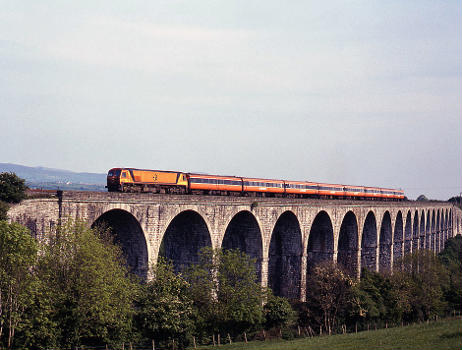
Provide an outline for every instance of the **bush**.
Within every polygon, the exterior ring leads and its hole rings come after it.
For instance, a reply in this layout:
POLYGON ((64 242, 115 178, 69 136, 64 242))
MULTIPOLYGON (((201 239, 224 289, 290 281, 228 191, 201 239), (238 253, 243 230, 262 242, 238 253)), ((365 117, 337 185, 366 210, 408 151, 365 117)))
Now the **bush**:
POLYGON ((8 216, 7 213, 10 207, 8 203, 1 201, 0 202, 0 220, 8 220, 8 216))
POLYGON ((0 200, 9 203, 18 203, 26 197, 25 190, 26 192, 27 187, 25 184, 25 180, 18 177, 15 173, 4 172, 0 174, 0 200))
POLYGON ((270 295, 267 302, 264 307, 265 321, 265 327, 268 329, 275 327, 281 328, 286 327, 290 325, 294 322, 295 317, 295 313, 291 306, 289 302, 286 298, 270 295))

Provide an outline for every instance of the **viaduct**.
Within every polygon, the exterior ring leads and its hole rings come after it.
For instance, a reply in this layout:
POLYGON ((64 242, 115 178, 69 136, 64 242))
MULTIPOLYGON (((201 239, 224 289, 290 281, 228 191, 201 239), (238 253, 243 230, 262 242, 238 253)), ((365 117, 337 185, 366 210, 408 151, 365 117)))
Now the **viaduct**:
POLYGON ((389 202, 333 200, 264 198, 178 195, 138 194, 91 192, 64 192, 52 198, 30 199, 12 207, 8 213, 11 220, 26 225, 38 239, 45 237, 62 218, 84 219, 91 226, 104 222, 111 227, 126 256, 132 271, 145 278, 149 278, 150 266, 156 262, 159 255, 172 259, 177 268, 196 262, 199 249, 207 245, 214 248, 239 249, 256 259, 257 274, 262 285, 270 287, 276 295, 306 300, 307 277, 312 266, 321 261, 330 260, 342 265, 353 275, 359 276, 360 269, 364 267, 376 271, 391 271, 394 262, 405 254, 421 249, 429 249, 436 253, 443 249, 446 239, 462 232, 462 211, 448 202, 389 202))

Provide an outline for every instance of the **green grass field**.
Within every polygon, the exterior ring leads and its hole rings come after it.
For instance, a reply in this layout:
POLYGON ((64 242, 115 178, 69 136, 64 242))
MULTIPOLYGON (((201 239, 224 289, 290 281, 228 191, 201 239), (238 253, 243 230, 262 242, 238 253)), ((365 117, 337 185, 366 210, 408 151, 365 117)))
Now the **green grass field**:
POLYGON ((462 321, 460 318, 403 327, 384 329, 375 331, 361 332, 354 334, 337 335, 309 338, 301 338, 291 341, 269 341, 263 342, 259 341, 249 342, 248 344, 242 343, 237 343, 222 345, 220 349, 256 349, 260 350, 271 349, 296 350, 325 349, 337 350, 382 349, 392 350, 401 349, 405 350, 410 349, 428 350, 453 349, 462 350, 462 321))

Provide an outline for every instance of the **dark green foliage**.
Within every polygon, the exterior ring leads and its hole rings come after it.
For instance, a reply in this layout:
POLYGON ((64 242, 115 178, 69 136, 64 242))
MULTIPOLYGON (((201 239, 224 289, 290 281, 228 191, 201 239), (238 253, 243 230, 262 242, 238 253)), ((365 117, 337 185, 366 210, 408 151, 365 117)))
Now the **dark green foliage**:
POLYGON ((286 298, 275 296, 271 294, 268 298, 267 302, 264 307, 265 327, 268 329, 275 327, 280 328, 289 326, 295 319, 295 313, 291 306, 289 302, 286 298))
POLYGON ((24 319, 27 315, 26 309, 31 305, 31 300, 30 296, 35 294, 36 279, 31 269, 35 265, 37 257, 37 244, 25 227, 15 223, 10 224, 5 221, 0 221, 0 347, 9 347, 14 343, 16 333, 21 331, 24 327, 24 319))
POLYGON ((206 334, 217 333, 236 335, 252 329, 261 324, 263 319, 263 312, 262 308, 263 294, 262 289, 257 280, 254 261, 248 256, 238 250, 214 251, 207 247, 200 252, 200 262, 189 269, 185 275, 190 284, 190 295, 194 302, 196 334, 202 337, 206 334))
POLYGON ((445 298, 448 303, 448 307, 449 311, 454 310, 462 311, 462 236, 458 235, 446 241, 444 250, 438 255, 442 263, 447 268, 449 281, 444 291, 445 298))
POLYGON ((387 276, 365 269, 363 269, 361 273, 361 279, 358 288, 356 289, 357 297, 361 304, 362 309, 364 310, 361 316, 368 322, 373 321, 371 322, 387 321, 391 319, 391 310, 394 306, 393 303, 394 299, 392 295, 391 284, 387 276))
POLYGON ((311 304, 322 312, 322 325, 329 334, 339 325, 338 321, 340 317, 342 320, 354 301, 353 288, 355 281, 345 272, 338 266, 332 262, 323 262, 313 268, 308 281, 308 289, 307 298, 311 304))
POLYGON ((443 291, 448 282, 448 278, 447 271, 433 252, 425 250, 420 250, 404 257, 402 261, 402 273, 409 279, 410 291, 411 295, 409 300, 412 311, 407 317, 409 319, 426 320, 442 314, 446 307, 446 302, 444 299, 443 291))
POLYGON ((7 211, 8 213, 9 207, 10 207, 8 203, 1 201, 0 202, 0 220, 8 220, 7 211))
POLYGON ((158 344, 167 346, 173 339, 181 348, 188 345, 188 336, 191 332, 193 327, 192 320, 192 301, 189 297, 188 292, 189 284, 183 279, 181 275, 175 273, 173 264, 161 258, 157 263, 154 269, 154 279, 142 286, 142 290, 138 305, 137 323, 144 337, 149 340, 155 339, 158 344))
POLYGON ((107 234, 93 231, 80 222, 67 221, 49 236, 49 240, 43 244, 36 269, 37 282, 36 291, 31 298, 33 302, 27 309, 27 317, 23 331, 19 336, 18 346, 39 348, 58 347, 64 348, 84 344, 117 344, 129 338, 132 326, 133 302, 138 286, 130 280, 121 255, 121 250, 111 242, 107 234))
POLYGON ((18 203, 27 196, 26 195, 25 192, 27 188, 25 184, 25 180, 18 177, 15 173, 4 172, 0 174, 0 200, 9 203, 18 203))
POLYGON ((449 238, 445 243, 445 247, 443 251, 439 255, 442 262, 446 267, 452 262, 462 265, 462 236, 459 234, 452 238, 449 238))
POLYGON ((453 203, 453 204, 462 209, 462 205, 461 196, 453 196, 455 197, 451 197, 448 201, 449 202, 453 203))
POLYGON ((446 302, 443 291, 447 288, 448 282, 447 271, 436 256, 431 251, 420 251, 410 254, 395 262, 395 268, 392 275, 382 274, 363 269, 361 276, 361 281, 355 293, 364 312, 363 317, 358 317, 351 319, 355 322, 359 322, 362 329, 366 323, 381 326, 385 324, 397 324, 404 322, 423 321, 439 315, 443 315, 446 308, 446 302))

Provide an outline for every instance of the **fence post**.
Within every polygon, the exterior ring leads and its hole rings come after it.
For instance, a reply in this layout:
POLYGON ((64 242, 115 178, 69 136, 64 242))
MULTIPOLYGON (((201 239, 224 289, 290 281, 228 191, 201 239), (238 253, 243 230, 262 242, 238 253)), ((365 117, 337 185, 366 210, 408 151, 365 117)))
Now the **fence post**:
POLYGON ((194 335, 193 338, 193 343, 194 349, 198 348, 196 346, 196 340, 194 335))
POLYGON ((244 340, 246 344, 248 343, 247 338, 246 332, 244 332, 244 340))
POLYGON ((155 342, 153 338, 152 341, 152 350, 155 350, 155 342))

